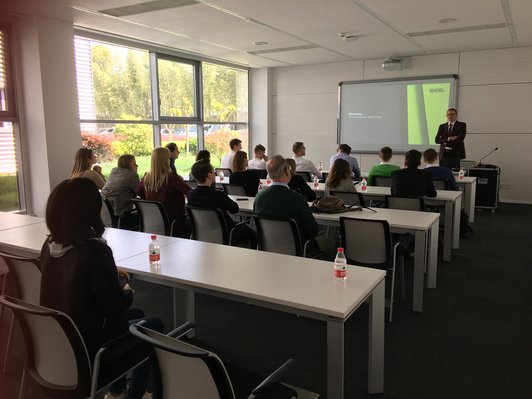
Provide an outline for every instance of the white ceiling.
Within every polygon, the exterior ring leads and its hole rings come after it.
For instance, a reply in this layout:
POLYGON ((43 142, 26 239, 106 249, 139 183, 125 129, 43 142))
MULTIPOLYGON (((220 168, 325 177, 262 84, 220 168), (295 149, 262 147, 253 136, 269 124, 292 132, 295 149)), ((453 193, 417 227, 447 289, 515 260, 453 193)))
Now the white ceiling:
POLYGON ((532 5, 531 0, 213 0, 20 0, 10 7, 20 12, 31 12, 73 20, 76 26, 119 35, 166 46, 181 51, 251 67, 272 67, 375 59, 487 49, 532 46, 532 5), (358 40, 345 41, 338 37, 340 33, 358 37, 358 40), (258 47, 251 42, 268 42, 258 47), (122 7, 130 7, 123 10, 115 10, 122 7), (443 23, 446 18, 451 22, 443 23))

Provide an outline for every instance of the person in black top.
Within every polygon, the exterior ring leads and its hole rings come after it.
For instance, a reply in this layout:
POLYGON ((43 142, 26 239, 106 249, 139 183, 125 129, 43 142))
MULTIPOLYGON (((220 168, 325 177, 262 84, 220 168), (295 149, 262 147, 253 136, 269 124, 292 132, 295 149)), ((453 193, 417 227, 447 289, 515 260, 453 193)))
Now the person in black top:
POLYGON ((394 171, 391 175, 392 179, 391 194, 396 196, 411 197, 421 197, 425 196, 430 197, 436 197, 437 193, 435 189, 431 174, 425 170, 417 168, 421 165, 421 153, 416 150, 409 150, 405 155, 405 159, 404 164, 405 168, 400 170, 394 171))
MULTIPOLYGON (((147 355, 151 355, 150 347, 128 333, 128 315, 139 319, 144 316, 141 310, 128 310, 133 300, 133 291, 129 285, 127 273, 122 272, 120 280, 111 249, 102 237, 105 228, 100 216, 102 200, 97 188, 90 180, 83 178, 62 181, 51 193, 46 208, 46 223, 50 233, 42 248, 40 259, 41 281, 40 305, 61 311, 69 315, 77 327, 86 345, 91 361, 103 343, 125 335, 122 346, 113 351, 107 352, 102 359, 102 367, 112 370, 117 363, 121 369, 137 363, 147 355)), ((151 365, 146 362, 134 370, 131 384, 127 393, 128 398, 141 399, 146 390, 151 365)), ((125 378, 112 384, 106 398, 124 396, 125 378)), ((147 327, 162 332, 162 322, 156 318, 144 318, 147 327)), ((130 320, 131 324, 140 320, 130 320)))
POLYGON ((307 201, 310 202, 315 200, 316 196, 315 192, 311 189, 303 177, 303 176, 296 174, 296 165, 295 160, 291 158, 287 158, 286 160, 290 167, 291 179, 288 185, 291 190, 299 193, 304 196, 307 201))
POLYGON ((260 180, 258 175, 255 171, 247 169, 248 164, 247 153, 243 151, 237 151, 233 158, 232 168, 232 173, 228 180, 232 184, 246 185, 249 196, 255 197, 258 191, 259 182, 260 180))
POLYGON ((255 232, 246 224, 242 224, 235 227, 235 223, 229 215, 239 212, 239 207, 237 203, 229 198, 225 192, 216 190, 213 186, 215 179, 214 168, 210 163, 209 159, 204 159, 195 163, 192 167, 191 171, 198 181, 198 186, 187 195, 188 206, 212 209, 218 208, 224 212, 225 220, 230 231, 233 227, 232 244, 236 246, 248 242, 250 248, 256 248, 257 242, 255 232))

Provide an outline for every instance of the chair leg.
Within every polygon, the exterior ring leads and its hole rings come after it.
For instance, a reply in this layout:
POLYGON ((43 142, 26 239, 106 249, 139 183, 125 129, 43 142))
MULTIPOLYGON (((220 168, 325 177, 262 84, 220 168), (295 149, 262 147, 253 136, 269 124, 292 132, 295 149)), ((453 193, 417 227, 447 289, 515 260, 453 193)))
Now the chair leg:
POLYGON ((24 399, 25 397, 25 393, 26 367, 24 367, 22 376, 20 384, 19 394, 19 398, 17 399, 24 399))
POLYGON ((14 318, 14 314, 12 314, 11 319, 10 326, 8 331, 8 335, 5 354, 4 359, 2 370, 2 373, 5 374, 7 370, 7 364, 9 356, 9 349, 11 345, 11 339, 12 341, 14 323, 15 319, 14 318))
POLYGON ((390 324, 392 321, 393 308, 394 298, 395 275, 396 270, 396 266, 395 263, 392 269, 392 274, 391 291, 390 302, 389 319, 390 324))
POLYGON ((401 295, 403 300, 407 299, 406 298, 405 291, 405 263, 404 256, 400 256, 401 268, 401 295))

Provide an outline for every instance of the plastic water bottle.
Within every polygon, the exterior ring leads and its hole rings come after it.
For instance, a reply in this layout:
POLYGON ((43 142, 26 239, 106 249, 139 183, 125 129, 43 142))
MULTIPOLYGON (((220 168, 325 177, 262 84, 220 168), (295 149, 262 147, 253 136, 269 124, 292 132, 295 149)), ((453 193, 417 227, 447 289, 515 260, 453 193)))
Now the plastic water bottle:
POLYGON ((337 250, 337 254, 335 259, 334 262, 334 276, 336 279, 345 280, 346 278, 346 265, 347 263, 346 258, 344 252, 344 248, 340 247, 337 250))
POLYGON ((269 176, 270 175, 267 175, 266 184, 269 185, 270 185, 272 181, 271 180, 269 176))
POLYGON ((464 180, 465 172, 463 168, 464 167, 461 167, 459 173, 458 172, 459 180, 464 180))
POLYGON ((361 182, 361 190, 362 192, 366 192, 367 190, 367 182, 365 178, 363 178, 361 182))
POLYGON ((264 188, 262 183, 263 182, 259 180, 258 191, 259 192, 263 190, 264 188))
POLYGON ((315 189, 317 189, 319 186, 319 180, 317 176, 315 176, 313 180, 313 184, 315 189))
POLYGON ((220 171, 219 174, 220 181, 224 181, 224 172, 222 171, 220 171))
POLYGON ((160 246, 157 240, 157 236, 155 235, 151 235, 151 240, 149 244, 149 258, 150 266, 159 266, 160 264, 160 246))
POLYGON ((318 167, 318 171, 321 172, 323 171, 323 165, 321 161, 320 160, 318 167))

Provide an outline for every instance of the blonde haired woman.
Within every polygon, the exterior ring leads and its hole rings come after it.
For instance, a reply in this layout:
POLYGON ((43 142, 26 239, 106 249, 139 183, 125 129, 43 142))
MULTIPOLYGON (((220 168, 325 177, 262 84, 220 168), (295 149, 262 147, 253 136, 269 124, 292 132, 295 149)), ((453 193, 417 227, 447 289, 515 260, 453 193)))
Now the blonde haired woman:
POLYGON ((147 200, 162 202, 168 215, 171 224, 175 220, 173 231, 174 235, 184 235, 190 230, 185 222, 185 197, 191 189, 184 182, 182 177, 172 172, 170 168, 170 151, 164 147, 157 147, 152 151, 151 158, 151 167, 137 187, 136 193, 140 197, 147 200))
POLYGON ((91 180, 95 184, 98 189, 102 189, 106 182, 104 177, 99 166, 94 166, 96 162, 96 158, 92 150, 87 148, 81 148, 76 152, 74 166, 71 173, 70 178, 71 179, 79 177, 84 178, 91 180))

